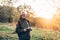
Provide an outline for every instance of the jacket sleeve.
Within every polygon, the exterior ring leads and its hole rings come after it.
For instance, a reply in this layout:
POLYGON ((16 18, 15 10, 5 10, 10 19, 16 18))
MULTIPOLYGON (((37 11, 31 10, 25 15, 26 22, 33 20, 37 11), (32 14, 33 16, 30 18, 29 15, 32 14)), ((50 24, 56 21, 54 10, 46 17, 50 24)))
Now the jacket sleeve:
POLYGON ((29 20, 27 20, 29 24, 30 28, 31 26, 31 24, 29 20))
POLYGON ((31 24, 29 20, 27 20, 29 24, 30 30, 31 31, 32 31, 31 24))
POLYGON ((20 22, 19 20, 16 26, 16 32, 15 30, 16 33, 20 33, 24 31, 21 26, 20 23, 20 22))

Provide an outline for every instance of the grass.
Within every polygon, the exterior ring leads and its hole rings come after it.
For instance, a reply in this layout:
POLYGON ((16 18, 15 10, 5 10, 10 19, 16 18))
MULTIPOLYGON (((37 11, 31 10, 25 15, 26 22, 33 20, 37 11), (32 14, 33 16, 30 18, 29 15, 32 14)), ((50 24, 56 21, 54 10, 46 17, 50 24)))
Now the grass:
MULTIPOLYGON (((31 35, 31 40, 60 40, 60 32, 58 31, 51 30, 47 29, 42 29, 32 28, 31 35)), ((15 26, 13 27, 14 26, 4 25, 0 25, 0 40, 18 40, 18 38, 17 34, 10 34, 15 31, 15 26)))

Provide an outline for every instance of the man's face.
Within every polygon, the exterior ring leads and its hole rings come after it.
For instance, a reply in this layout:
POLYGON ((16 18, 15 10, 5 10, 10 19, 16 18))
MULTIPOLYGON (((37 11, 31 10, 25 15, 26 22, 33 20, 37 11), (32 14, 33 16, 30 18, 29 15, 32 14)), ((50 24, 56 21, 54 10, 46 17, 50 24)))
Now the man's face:
POLYGON ((24 14, 23 13, 22 18, 26 18, 26 15, 24 14))

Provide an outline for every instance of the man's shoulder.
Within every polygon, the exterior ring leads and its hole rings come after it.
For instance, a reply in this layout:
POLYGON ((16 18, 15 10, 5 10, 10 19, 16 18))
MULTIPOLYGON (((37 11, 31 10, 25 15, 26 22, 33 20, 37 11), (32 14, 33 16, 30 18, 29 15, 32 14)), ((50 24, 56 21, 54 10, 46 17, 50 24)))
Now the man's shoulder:
POLYGON ((25 20, 29 22, 29 20, 27 19, 25 20))

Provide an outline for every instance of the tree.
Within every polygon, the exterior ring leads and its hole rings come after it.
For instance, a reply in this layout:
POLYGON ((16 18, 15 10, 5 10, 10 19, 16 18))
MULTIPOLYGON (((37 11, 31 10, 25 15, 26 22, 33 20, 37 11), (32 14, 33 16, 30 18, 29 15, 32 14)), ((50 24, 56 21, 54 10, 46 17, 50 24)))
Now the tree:
POLYGON ((3 6, 12 6, 14 5, 12 4, 17 2, 17 0, 2 0, 1 3, 3 6))
POLYGON ((0 21, 7 22, 9 21, 10 22, 18 20, 19 14, 16 8, 8 6, 0 6, 0 21))
POLYGON ((1 3, 3 6, 0 7, 1 8, 0 11, 0 15, 1 15, 0 19, 1 17, 0 21, 3 20, 1 21, 5 20, 10 22, 15 21, 17 20, 14 20, 19 18, 15 18, 18 16, 16 15, 19 15, 17 10, 14 6, 13 8, 13 3, 16 3, 17 0, 2 0, 1 3))

